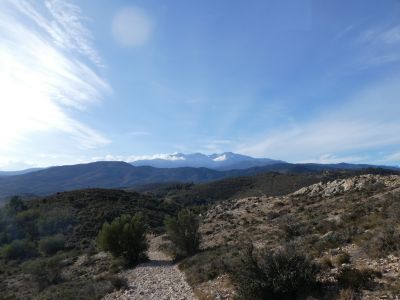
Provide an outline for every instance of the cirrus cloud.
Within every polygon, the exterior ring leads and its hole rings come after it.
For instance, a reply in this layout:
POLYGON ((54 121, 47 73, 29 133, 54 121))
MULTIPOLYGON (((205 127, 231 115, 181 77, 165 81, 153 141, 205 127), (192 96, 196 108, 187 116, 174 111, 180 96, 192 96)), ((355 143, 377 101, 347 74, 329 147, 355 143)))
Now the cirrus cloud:
POLYGON ((70 147, 93 148, 109 144, 110 140, 92 128, 73 117, 74 111, 86 111, 89 106, 100 102, 104 94, 112 91, 107 81, 97 74, 96 68, 102 66, 100 57, 92 44, 92 37, 90 32, 84 25, 84 18, 79 7, 66 1, 52 0, 45 1, 44 5, 21 0, 3 1, 0 5, 0 81, 1 87, 0 92, 0 155, 17 160, 13 155, 16 149, 26 148, 26 141, 32 143, 35 139, 36 134, 49 133, 65 136, 64 140, 71 139, 70 147))

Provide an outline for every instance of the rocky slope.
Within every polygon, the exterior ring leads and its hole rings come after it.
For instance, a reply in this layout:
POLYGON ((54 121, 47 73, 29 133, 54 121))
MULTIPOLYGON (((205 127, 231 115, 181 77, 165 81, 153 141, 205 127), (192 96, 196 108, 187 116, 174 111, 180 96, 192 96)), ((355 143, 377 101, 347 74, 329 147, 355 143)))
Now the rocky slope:
POLYGON ((400 255, 400 176, 363 175, 346 179, 314 184, 286 196, 268 197, 249 197, 222 202, 213 206, 204 217, 201 227, 203 252, 182 265, 194 285, 201 286, 205 284, 211 286, 213 281, 217 282, 221 276, 228 276, 244 241, 251 241, 256 249, 274 249, 290 243, 311 256, 315 262, 324 265, 320 280, 326 288, 326 296, 317 299, 354 299, 352 298, 339 298, 341 294, 353 294, 356 299, 399 299, 400 295, 400 271, 399 267, 400 255), (376 275, 369 287, 355 288, 348 291, 338 283, 336 278, 345 266, 359 270, 370 270, 376 275), (201 269, 208 277, 195 274, 201 269), (342 263, 343 257, 349 258, 342 263))
POLYGON ((302 195, 311 197, 320 196, 325 197, 329 197, 348 192, 361 191, 365 191, 369 189, 377 188, 382 187, 388 188, 392 188, 400 186, 400 176, 396 175, 387 176, 366 174, 367 175, 356 176, 351 178, 343 179, 339 179, 324 183, 320 182, 307 187, 302 188, 292 194, 296 196, 302 195))

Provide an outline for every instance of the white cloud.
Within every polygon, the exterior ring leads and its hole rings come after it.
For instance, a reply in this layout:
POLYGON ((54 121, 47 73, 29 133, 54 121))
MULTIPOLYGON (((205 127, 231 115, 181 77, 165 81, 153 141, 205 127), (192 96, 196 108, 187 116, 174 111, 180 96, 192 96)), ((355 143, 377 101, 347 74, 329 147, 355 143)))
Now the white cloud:
POLYGON ((396 161, 400 162, 400 152, 395 152, 397 153, 393 153, 384 157, 385 161, 396 161))
POLYGON ((0 162, 0 169, 3 171, 11 171, 22 170, 37 167, 34 165, 32 165, 23 161, 16 161, 10 160, 8 161, 0 162))
POLYGON ((173 153, 171 154, 156 154, 152 155, 134 156, 128 156, 126 161, 132 162, 140 160, 163 159, 166 160, 174 161, 181 160, 185 160, 186 158, 180 155, 177 154, 179 153, 173 153))
POLYGON ((130 47, 139 46, 146 44, 150 37, 153 31, 154 25, 151 19, 147 15, 144 11, 135 7, 125 7, 117 12, 113 19, 112 28, 112 32, 114 37, 121 45, 130 47))
POLYGON ((381 158, 373 162, 376 164, 383 164, 392 165, 396 165, 400 167, 400 152, 392 152, 394 153, 387 154, 385 155, 381 158))
POLYGON ((187 159, 183 156, 179 155, 179 153, 174 153, 170 154, 162 153, 163 154, 145 155, 114 155, 110 154, 103 156, 92 157, 91 161, 118 161, 133 162, 141 160, 147 160, 160 159, 172 161, 183 160, 187 159))
POLYGON ((356 163, 363 162, 368 159, 368 156, 363 155, 347 156, 338 156, 334 154, 328 153, 322 155, 315 159, 313 159, 298 161, 298 163, 311 163, 328 164, 332 164, 345 162, 349 162, 356 163))
POLYGON ((16 148, 23 148, 26 141, 32 141, 38 132, 60 133, 74 139, 78 144, 71 144, 71 148, 77 146, 87 148, 97 147, 109 143, 108 139, 93 129, 71 117, 71 111, 76 110, 86 110, 90 104, 97 103, 101 100, 103 93, 111 92, 110 85, 85 63, 85 57, 99 64, 100 60, 90 43, 90 32, 83 26, 81 13, 78 7, 65 2, 55 1, 47 1, 46 5, 51 19, 47 19, 42 11, 27 2, 18 0, 2 2, 0 8, 5 8, 0 13, 0 156, 12 155, 16 148), (76 57, 77 52, 86 56, 80 58, 76 57))
POLYGON ((102 65, 101 59, 97 52, 92 45, 93 38, 91 32, 87 29, 83 23, 84 18, 81 11, 80 7, 67 1, 55 0, 49 0, 45 1, 45 5, 52 19, 47 19, 41 14, 31 5, 27 1, 19 0, 9 0, 10 3, 15 6, 16 9, 30 19, 51 37, 53 41, 59 46, 65 49, 72 50, 76 50, 80 53, 88 57, 95 63, 98 65, 102 65))
POLYGON ((212 140, 211 143, 214 144, 232 144, 232 141, 227 139, 219 139, 217 140, 212 140))
POLYGON ((381 34, 381 39, 388 44, 392 44, 400 42, 400 26, 396 26, 394 27, 389 29, 381 34))
POLYGON ((371 29, 364 31, 356 41, 356 44, 361 47, 362 51, 360 55, 359 62, 363 68, 369 67, 373 67, 383 65, 400 61, 399 49, 400 43, 400 25, 395 25, 390 27, 384 28, 379 28, 371 29))
POLYGON ((136 137, 139 136, 146 136, 150 135, 150 133, 146 131, 132 131, 127 133, 129 134, 127 135, 136 137))
POLYGON ((362 157, 357 156, 349 156, 345 153, 373 151, 391 146, 400 145, 400 122, 398 117, 400 113, 399 97, 400 93, 399 78, 394 78, 390 81, 385 81, 369 87, 362 91, 353 95, 340 106, 333 107, 328 111, 321 113, 319 117, 304 123, 287 125, 267 133, 263 136, 258 136, 248 140, 245 144, 239 145, 234 151, 250 155, 278 158, 293 161, 318 161, 319 156, 320 160, 331 161, 343 160, 347 162, 352 161, 360 161, 362 157), (325 154, 332 153, 330 157, 325 154))
POLYGON ((398 43, 400 42, 400 25, 395 25, 395 26, 383 29, 371 29, 364 31, 359 39, 359 41, 363 42, 372 43, 384 43, 389 45, 393 44, 398 43))

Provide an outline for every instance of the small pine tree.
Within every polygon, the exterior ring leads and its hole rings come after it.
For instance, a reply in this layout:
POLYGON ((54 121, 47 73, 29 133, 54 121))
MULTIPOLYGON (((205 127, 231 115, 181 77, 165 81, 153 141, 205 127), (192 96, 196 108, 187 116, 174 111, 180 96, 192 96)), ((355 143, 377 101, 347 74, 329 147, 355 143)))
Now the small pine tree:
POLYGON ((177 217, 166 216, 165 222, 166 230, 170 240, 174 243, 180 253, 179 254, 187 255, 191 255, 195 254, 198 250, 200 242, 199 225, 199 221, 197 216, 191 211, 186 208, 178 213, 177 217))
POLYGON ((104 223, 98 235, 98 245, 102 250, 111 252, 115 257, 123 257, 131 263, 136 263, 148 248, 148 245, 146 239, 146 231, 147 227, 144 221, 143 215, 139 213, 132 216, 128 215, 123 215, 115 219, 109 224, 108 222, 104 223))

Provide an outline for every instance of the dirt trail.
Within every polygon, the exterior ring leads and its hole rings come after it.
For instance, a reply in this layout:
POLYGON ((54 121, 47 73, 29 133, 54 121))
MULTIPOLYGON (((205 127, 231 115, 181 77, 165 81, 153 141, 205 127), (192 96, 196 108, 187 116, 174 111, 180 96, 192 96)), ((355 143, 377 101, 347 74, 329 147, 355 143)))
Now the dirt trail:
POLYGON ((186 281, 183 273, 178 269, 177 265, 173 264, 170 258, 163 253, 157 250, 157 242, 158 238, 151 239, 148 254, 150 261, 145 263, 140 264, 133 269, 126 270, 120 273, 119 276, 126 278, 128 282, 128 289, 114 292, 105 296, 102 300, 126 300, 128 299, 143 300, 155 299, 160 300, 196 300, 192 290, 186 281))

